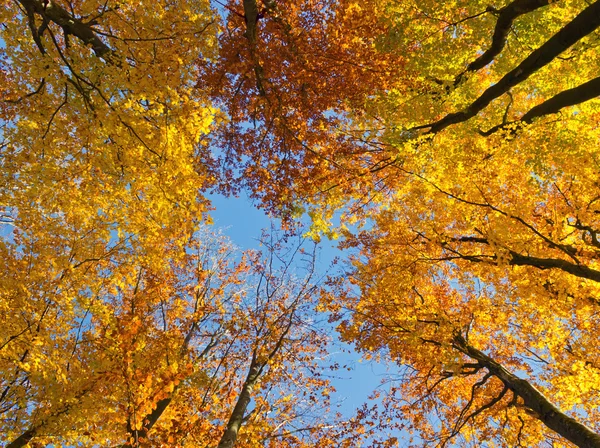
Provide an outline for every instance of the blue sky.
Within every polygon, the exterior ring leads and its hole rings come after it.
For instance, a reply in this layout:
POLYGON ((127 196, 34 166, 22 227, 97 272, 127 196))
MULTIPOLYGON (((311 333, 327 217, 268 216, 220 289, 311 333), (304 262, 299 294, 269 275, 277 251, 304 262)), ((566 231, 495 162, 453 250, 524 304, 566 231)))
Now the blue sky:
MULTIPOLYGON (((236 246, 243 250, 257 248, 262 229, 270 228, 271 220, 263 211, 256 208, 243 192, 239 198, 216 195, 209 196, 215 209, 211 214, 215 227, 221 228, 224 234, 228 236, 236 246)), ((379 384, 386 372, 386 366, 369 361, 362 361, 359 355, 352 353, 345 353, 340 351, 331 355, 341 365, 347 365, 352 367, 352 371, 342 370, 333 374, 337 378, 332 382, 337 391, 336 397, 331 397, 343 403, 341 410, 345 415, 349 415, 362 404, 379 384)), ((336 247, 338 243, 323 239, 320 244, 319 256, 317 262, 317 268, 324 274, 329 268, 332 274, 336 272, 331 269, 331 263, 335 257, 339 257, 343 255, 336 247)), ((341 349, 350 349, 351 347, 341 343, 341 349)), ((337 341, 337 334, 332 336, 337 341)))

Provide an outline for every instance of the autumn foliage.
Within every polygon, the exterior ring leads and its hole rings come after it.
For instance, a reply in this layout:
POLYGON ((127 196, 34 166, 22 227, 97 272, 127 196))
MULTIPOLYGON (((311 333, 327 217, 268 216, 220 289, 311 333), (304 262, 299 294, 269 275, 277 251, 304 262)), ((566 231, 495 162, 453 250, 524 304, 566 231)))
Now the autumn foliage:
POLYGON ((6 446, 274 446, 600 446, 600 355, 598 351, 600 259, 598 59, 600 2, 534 0, 433 2, 373 0, 233 1, 161 0, 141 5, 87 0, 13 0, 0 8, 1 37, 0 56, 0 308, 6 317, 0 331, 0 431, 6 446), (329 409, 333 387, 327 380, 330 328, 328 319, 363 358, 386 363, 391 373, 368 404, 339 416, 329 409), (244 191, 281 222, 287 234, 263 234, 263 252, 240 252, 210 227, 210 193, 235 194, 244 191), (324 286, 312 250, 294 236, 303 215, 312 223, 305 236, 339 238, 344 262, 324 286))

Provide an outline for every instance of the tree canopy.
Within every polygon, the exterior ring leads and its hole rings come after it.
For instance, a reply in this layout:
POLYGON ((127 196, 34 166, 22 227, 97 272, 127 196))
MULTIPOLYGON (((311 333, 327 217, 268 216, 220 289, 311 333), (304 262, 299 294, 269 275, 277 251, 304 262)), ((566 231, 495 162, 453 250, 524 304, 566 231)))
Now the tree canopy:
POLYGON ((0 331, 0 424, 8 447, 79 444, 83 446, 394 446, 600 446, 600 355, 598 351, 600 259, 599 53, 600 2, 531 0, 431 2, 375 0, 230 1, 162 0, 141 5, 89 0, 13 0, 0 8, 0 105, 1 309, 8 318, 0 331), (328 411, 331 386, 325 379, 327 349, 322 318, 336 323, 340 336, 366 358, 388 363, 395 371, 376 398, 345 420, 328 411), (288 238, 263 235, 264 253, 240 253, 210 230, 210 192, 237 194, 243 191, 282 223, 288 238), (344 257, 341 270, 322 286, 311 255, 302 276, 291 276, 294 256, 310 256, 294 239, 295 222, 305 214, 311 218, 311 238, 339 238, 344 257))

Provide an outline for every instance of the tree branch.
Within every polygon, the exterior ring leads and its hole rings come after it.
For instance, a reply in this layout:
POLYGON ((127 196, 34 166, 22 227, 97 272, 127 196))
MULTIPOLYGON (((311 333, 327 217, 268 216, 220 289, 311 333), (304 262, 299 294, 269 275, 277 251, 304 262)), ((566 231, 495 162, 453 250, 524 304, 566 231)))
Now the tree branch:
POLYGON ((530 124, 536 119, 546 115, 557 113, 563 108, 580 104, 600 96, 600 76, 574 88, 563 91, 531 109, 518 120, 494 126, 488 130, 479 133, 483 136, 488 136, 502 129, 512 129, 514 134, 518 128, 523 127, 523 124, 530 124))
POLYGON ((247 408, 251 400, 251 396, 253 389, 257 382, 260 376, 260 366, 255 354, 253 354, 252 361, 247 376, 237 401, 232 412, 224 433, 220 440, 217 448, 233 448, 237 439, 239 431, 244 421, 244 417, 247 408))
POLYGON ((256 84, 260 95, 264 97, 265 93, 263 82, 263 69, 261 65, 256 51, 257 43, 257 35, 258 31, 257 24, 262 15, 259 13, 256 0, 243 0, 244 11, 245 15, 244 16, 246 27, 246 31, 245 35, 248 41, 251 59, 256 78, 256 84))
MULTIPOLYGON (((64 9, 53 1, 33 0, 16 0, 24 7, 26 11, 40 15, 45 24, 48 21, 55 23, 63 29, 65 33, 75 36, 86 44, 91 46, 95 54, 99 57, 109 61, 114 51, 109 47, 98 37, 89 24, 83 22, 64 9)), ((40 37, 38 32, 32 29, 33 37, 39 47, 41 44, 40 37)), ((43 46, 39 51, 43 51, 43 46)))
POLYGON ((600 271, 588 267, 584 265, 579 265, 562 259, 546 258, 541 258, 522 255, 510 250, 511 259, 508 264, 519 266, 530 266, 542 269, 549 269, 556 268, 578 277, 588 279, 596 282, 600 282, 600 271))
POLYGON ((495 57, 501 53, 505 46, 508 34, 513 23, 519 16, 526 14, 542 7, 546 6, 551 2, 548 0, 516 0, 497 11, 493 7, 488 7, 488 11, 499 13, 495 27, 491 45, 487 50, 469 64, 465 70, 456 77, 453 83, 454 87, 458 86, 464 79, 464 75, 470 72, 474 72, 479 70, 492 62, 495 57))
POLYGON ((494 100, 507 92, 513 87, 526 80, 534 73, 549 63, 565 50, 600 26, 600 0, 589 6, 548 40, 540 47, 533 52, 515 68, 508 73, 497 83, 491 86, 486 90, 473 102, 465 109, 459 112, 451 113, 436 122, 415 127, 413 130, 429 128, 427 134, 435 134, 452 125, 466 121, 478 114, 494 100))
POLYGON ((14 100, 9 99, 1 100, 0 102, 10 103, 13 104, 17 104, 24 100, 41 92, 45 85, 45 78, 42 78, 37 88, 33 91, 26 94, 25 95, 14 100))
MULTIPOLYGON (((509 265, 522 266, 529 266, 544 270, 545 269, 559 269, 572 275, 597 282, 600 282, 600 271, 581 264, 577 264, 566 260, 554 258, 542 258, 519 254, 519 253, 512 250, 507 250, 510 256, 509 265)), ((485 238, 477 237, 461 237, 452 239, 453 241, 462 242, 471 242, 489 245, 489 241, 485 238)), ((472 261, 478 262, 485 261, 480 258, 484 255, 464 255, 454 250, 447 248, 462 258, 472 261)))
POLYGON ((525 406, 533 411, 536 418, 549 428, 576 445, 583 448, 600 448, 600 436, 582 423, 563 413, 555 406, 537 389, 527 381, 522 379, 511 373, 500 364, 493 359, 469 344, 462 335, 456 334, 453 339, 453 346, 464 354, 476 360, 492 374, 502 381, 506 386, 523 400, 525 406))

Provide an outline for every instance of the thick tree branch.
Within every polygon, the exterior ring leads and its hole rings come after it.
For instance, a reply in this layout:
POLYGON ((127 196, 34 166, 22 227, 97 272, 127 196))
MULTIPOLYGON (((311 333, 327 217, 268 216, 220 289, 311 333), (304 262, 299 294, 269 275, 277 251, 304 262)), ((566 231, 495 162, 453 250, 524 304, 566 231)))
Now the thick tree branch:
POLYGON ((566 260, 550 258, 541 258, 522 255, 512 251, 510 251, 511 259, 508 264, 519 266, 530 266, 542 269, 558 269, 578 277, 588 279, 596 282, 600 282, 600 271, 588 267, 584 265, 580 265, 566 261, 566 260))
MULTIPOLYGON (((29 14, 35 13, 41 17, 44 23, 52 22, 61 27, 67 35, 69 34, 77 37, 87 45, 91 46, 94 52, 98 57, 110 60, 113 50, 109 47, 98 37, 89 24, 83 22, 64 9, 53 1, 35 0, 18 0, 29 14)), ((33 37, 37 45, 41 46, 40 35, 37 30, 32 29, 33 37)), ((43 52, 43 46, 39 49, 43 52)), ((43 32, 43 27, 39 30, 43 32)))
MULTIPOLYGON (((161 400, 156 403, 156 408, 149 414, 144 418, 144 423, 142 428, 138 430, 134 430, 131 426, 131 422, 128 422, 127 432, 137 440, 147 439, 147 435, 150 430, 156 423, 162 415, 172 401, 175 390, 174 390, 169 397, 165 398, 161 400)), ((118 448, 124 448, 131 447, 131 444, 128 443, 118 448)))
POLYGON ((220 440, 217 448, 233 448, 238 436, 239 431, 244 421, 244 416, 251 399, 252 392, 260 376, 261 367, 258 361, 255 352, 249 370, 236 404, 232 412, 224 433, 220 440))
MULTIPOLYGON (((217 448, 233 448, 237 439, 240 428, 247 419, 246 413, 254 389, 270 363, 282 349, 293 327, 297 309, 303 299, 313 291, 311 280, 315 270, 315 260, 316 254, 313 250, 309 263, 309 272, 292 302, 269 326, 264 333, 263 329, 267 326, 266 314, 256 329, 257 341, 268 338, 277 329, 282 329, 271 348, 266 350, 265 355, 259 355, 259 347, 254 348, 248 373, 238 398, 217 448)), ((261 308, 258 297, 264 294, 267 303, 271 302, 279 293, 280 284, 272 279, 278 277, 286 277, 288 270, 293 266, 292 261, 298 253, 302 253, 300 244, 296 247, 291 255, 287 253, 289 261, 284 260, 277 251, 280 241, 274 242, 271 234, 271 241, 262 241, 269 250, 269 258, 265 271, 261 271, 260 280, 257 285, 257 309, 261 308), (276 272, 272 267, 276 258, 283 264, 283 269, 276 272)))
POLYGON ((561 53, 600 26, 600 0, 589 6, 541 46, 533 52, 515 68, 508 73, 497 83, 491 86, 486 90, 473 102, 465 109, 459 112, 452 113, 433 123, 416 127, 412 130, 427 129, 429 134, 434 134, 452 125, 466 121, 478 114, 494 100, 507 92, 513 87, 526 80, 534 73, 549 63, 561 53))
MULTIPOLYGON (((135 440, 147 439, 148 433, 160 418, 172 401, 179 386, 175 386, 173 390, 168 397, 158 401, 154 410, 143 418, 143 427, 138 430, 133 429, 130 422, 128 422, 127 429, 129 436, 135 440)), ((181 359, 187 354, 191 338, 197 328, 198 321, 194 321, 191 326, 185 338, 180 351, 180 357, 181 359)), ((214 334, 210 341, 199 355, 198 359, 204 358, 215 346, 218 342, 218 337, 214 334)), ((120 446, 119 448, 127 448, 131 446, 130 442, 120 446)), ((206 290, 204 292, 206 295, 206 290)))
POLYGON ((512 129, 513 132, 524 124, 530 124, 536 119, 546 115, 557 113, 563 108, 580 104, 600 96, 600 76, 574 88, 563 91, 531 109, 524 115, 519 120, 495 126, 486 131, 480 132, 481 135, 488 136, 502 129, 512 129))
MULTIPOLYGON (((228 422, 226 429, 219 443, 218 448, 232 448, 236 442, 239 431, 242 425, 246 420, 245 414, 248 406, 251 400, 251 394, 259 379, 262 375, 266 367, 281 349, 292 327, 293 323, 293 317, 296 310, 294 305, 288 317, 288 321, 274 346, 264 358, 259 359, 256 350, 254 351, 249 371, 233 411, 228 422)), ((298 294, 298 300, 304 295, 298 294)))
POLYGON ((469 64, 465 70, 455 78, 453 83, 456 88, 463 80, 466 73, 478 71, 493 61, 496 56, 501 53, 505 46, 508 34, 513 23, 519 16, 529 13, 537 9, 548 5, 550 0, 516 0, 497 11, 490 7, 489 11, 498 13, 498 17, 494 31, 490 47, 483 53, 469 64))
POLYGON ((6 446, 6 448, 21 448, 26 446, 36 434, 41 426, 36 426, 21 434, 18 438, 6 446))
POLYGON ((244 0, 243 2, 245 17, 246 31, 245 35, 249 44, 249 50, 253 67, 255 74, 257 88, 261 96, 265 96, 265 92, 263 84, 263 69, 260 63, 257 52, 257 46, 258 22, 261 17, 258 8, 256 0, 244 0))
POLYGON ((38 431, 48 424, 52 419, 56 419, 67 413, 72 409, 73 405, 92 390, 94 384, 91 384, 89 388, 85 388, 78 394, 74 397, 75 399, 74 403, 68 403, 60 410, 47 417, 21 434, 18 438, 4 447, 5 448, 23 448, 37 435, 38 431))
POLYGON ((537 389, 528 382, 511 373, 495 360, 470 345, 462 335, 456 334, 453 340, 453 346, 460 351, 471 358, 476 360, 492 374, 502 381, 507 387, 522 399, 525 406, 533 411, 536 417, 549 428, 576 445, 583 448, 600 448, 600 436, 583 424, 562 412, 555 406, 537 389))
MULTIPOLYGON (((542 258, 519 254, 518 252, 509 250, 510 259, 508 261, 508 265, 523 266, 529 266, 544 270, 545 269, 559 269, 572 275, 597 282, 600 282, 600 271, 591 268, 582 264, 577 264, 566 260, 554 258, 542 258)), ((477 237, 462 237, 454 240, 461 242, 471 242, 489 245, 488 239, 477 237)), ((463 255, 453 250, 453 252, 458 254, 460 258, 467 259, 471 261, 480 262, 485 261, 479 256, 463 255)))
POLYGON ((244 17, 246 25, 246 36, 251 46, 255 46, 257 42, 257 26, 259 18, 259 13, 257 4, 255 0, 243 0, 244 13, 244 17))

